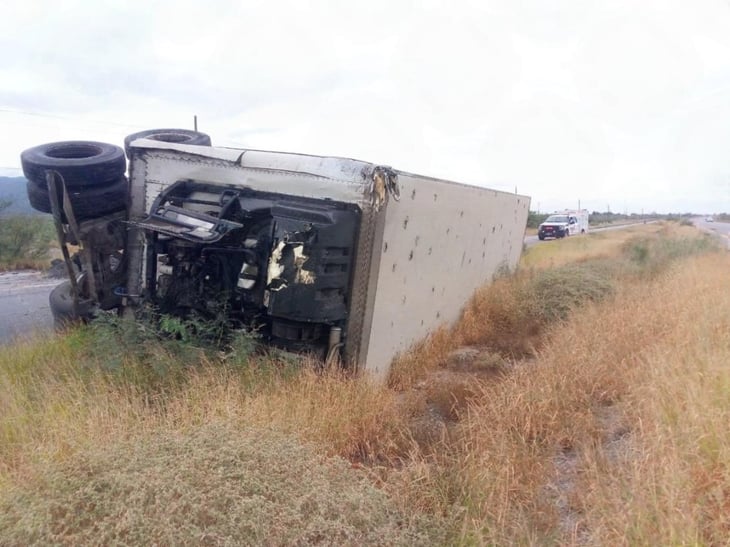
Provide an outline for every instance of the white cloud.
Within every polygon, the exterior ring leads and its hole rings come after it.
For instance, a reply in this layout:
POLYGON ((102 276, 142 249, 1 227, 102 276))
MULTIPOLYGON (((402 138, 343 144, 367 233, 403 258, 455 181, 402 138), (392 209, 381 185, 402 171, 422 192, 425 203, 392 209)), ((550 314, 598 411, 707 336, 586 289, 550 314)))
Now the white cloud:
POLYGON ((144 3, 34 0, 7 2, 0 48, 0 168, 17 166, 20 151, 37 143, 74 138, 119 142, 130 132, 148 127, 191 126, 193 113, 217 144, 349 156, 392 165, 404 170, 528 193, 544 209, 557 209, 580 200, 592 209, 703 210, 718 203, 724 177, 728 176, 730 68, 730 8, 720 0, 682 1, 522 1, 414 2, 374 0, 364 4, 318 1, 153 1, 144 3))

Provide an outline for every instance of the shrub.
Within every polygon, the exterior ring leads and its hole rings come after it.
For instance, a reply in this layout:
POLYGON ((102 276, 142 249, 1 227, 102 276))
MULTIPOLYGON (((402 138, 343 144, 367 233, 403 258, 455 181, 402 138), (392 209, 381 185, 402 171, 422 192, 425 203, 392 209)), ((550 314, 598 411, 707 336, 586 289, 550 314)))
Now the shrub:
POLYGON ((195 317, 184 319, 167 315, 160 315, 149 309, 141 312, 137 318, 122 318, 110 313, 101 314, 85 328, 90 334, 85 352, 88 359, 85 366, 98 366, 103 370, 147 389, 155 389, 176 384, 184 380, 187 369, 212 361, 221 366, 239 367, 245 365, 258 348, 257 334, 243 331, 224 330, 217 321, 207 322, 195 317))
POLYGON ((460 323, 456 327, 461 343, 484 345, 504 355, 518 357, 530 354, 539 343, 540 336, 546 327, 566 319, 571 311, 587 303, 600 301, 614 294, 613 268, 601 259, 528 273, 523 273, 513 278, 500 280, 478 291, 466 307, 460 323))
POLYGON ((598 302, 614 294, 614 284, 603 261, 569 265, 537 272, 524 289, 520 297, 529 319, 542 325, 546 325, 555 320, 562 320, 567 319, 570 311, 590 302, 598 302))
POLYGON ((219 424, 209 424, 183 432, 164 432, 89 449, 67 462, 49 466, 44 475, 38 475, 35 482, 6 493, 0 500, 0 545, 54 544, 87 545, 132 544, 201 545, 302 545, 315 543, 330 545, 398 545, 431 544, 440 540, 437 528, 422 518, 415 518, 398 511, 385 494, 370 484, 365 476, 340 458, 323 458, 316 450, 289 437, 266 430, 239 429, 219 424))
POLYGON ((651 237, 640 237, 627 241, 622 248, 622 258, 626 265, 626 273, 638 275, 654 275, 664 270, 677 260, 683 258, 714 251, 719 248, 717 241, 707 234, 687 236, 671 237, 666 234, 659 233, 651 237))
POLYGON ((611 297, 619 283, 656 275, 664 271, 679 259, 713 251, 718 248, 716 241, 711 237, 686 228, 663 225, 648 235, 644 233, 620 243, 628 235, 612 235, 612 240, 618 240, 620 245, 597 244, 606 234, 592 235, 588 238, 574 238, 562 245, 541 246, 537 249, 548 254, 537 263, 560 263, 564 256, 570 257, 579 250, 586 255, 585 246, 606 248, 605 255, 579 261, 572 261, 564 265, 522 271, 509 278, 499 279, 490 285, 477 291, 466 307, 459 323, 455 329, 460 343, 486 346, 507 357, 520 357, 533 354, 535 349, 541 346, 544 329, 568 318, 571 312, 588 303, 596 303, 611 297))
POLYGON ((52 219, 45 216, 13 216, 5 218, 0 218, 0 270, 8 269, 41 268, 46 266, 49 251, 55 239, 55 231, 52 219))

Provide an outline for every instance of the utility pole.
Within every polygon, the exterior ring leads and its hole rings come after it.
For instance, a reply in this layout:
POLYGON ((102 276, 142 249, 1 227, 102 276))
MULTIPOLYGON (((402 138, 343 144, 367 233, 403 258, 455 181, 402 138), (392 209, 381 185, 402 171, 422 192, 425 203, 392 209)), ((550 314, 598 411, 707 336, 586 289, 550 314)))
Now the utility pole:
POLYGON ((197 115, 194 115, 194 131, 196 131, 197 133, 198 130, 197 115))

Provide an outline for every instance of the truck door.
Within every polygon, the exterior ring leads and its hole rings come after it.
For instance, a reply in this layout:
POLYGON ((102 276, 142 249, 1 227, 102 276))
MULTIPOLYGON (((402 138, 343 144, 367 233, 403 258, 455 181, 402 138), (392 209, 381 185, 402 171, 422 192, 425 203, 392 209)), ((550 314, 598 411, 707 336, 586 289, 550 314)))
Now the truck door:
POLYGON ((570 235, 573 235, 577 233, 580 233, 580 229, 579 227, 577 218, 573 216, 569 216, 568 223, 568 230, 570 235))

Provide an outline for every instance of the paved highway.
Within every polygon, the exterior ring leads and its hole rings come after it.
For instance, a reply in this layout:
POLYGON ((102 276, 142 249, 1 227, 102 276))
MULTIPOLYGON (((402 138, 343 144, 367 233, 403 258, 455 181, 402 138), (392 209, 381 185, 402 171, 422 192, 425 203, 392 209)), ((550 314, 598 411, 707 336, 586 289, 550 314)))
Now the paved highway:
POLYGON ((26 337, 37 331, 48 332, 53 328, 53 321, 49 306, 48 299, 51 289, 60 283, 60 279, 51 279, 38 272, 26 271, 16 272, 0 273, 0 344, 9 342, 16 339, 26 337))
POLYGON ((730 250, 730 223, 712 221, 708 222, 706 217, 696 217, 692 219, 694 224, 699 228, 706 231, 717 234, 722 239, 730 250))

